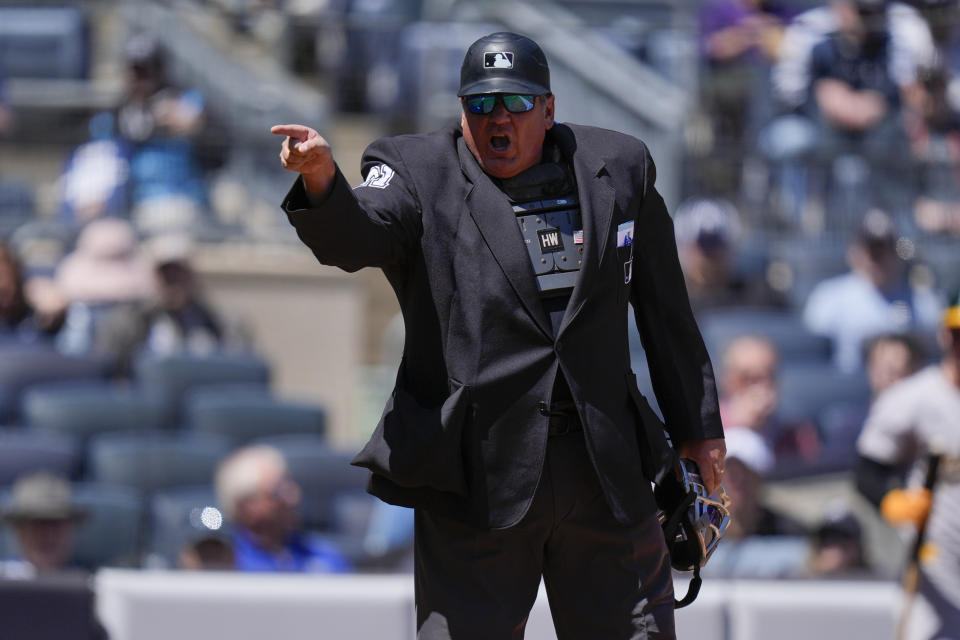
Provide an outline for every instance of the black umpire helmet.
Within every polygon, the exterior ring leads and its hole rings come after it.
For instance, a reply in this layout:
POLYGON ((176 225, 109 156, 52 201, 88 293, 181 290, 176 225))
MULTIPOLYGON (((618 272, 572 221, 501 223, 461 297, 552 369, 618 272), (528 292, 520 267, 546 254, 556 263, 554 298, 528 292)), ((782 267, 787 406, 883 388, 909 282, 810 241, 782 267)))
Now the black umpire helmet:
POLYGON ((469 47, 462 64, 460 86, 457 96, 492 93, 504 93, 542 95, 550 93, 549 67, 544 53, 534 41, 518 34, 507 32, 498 32, 480 38, 469 47))

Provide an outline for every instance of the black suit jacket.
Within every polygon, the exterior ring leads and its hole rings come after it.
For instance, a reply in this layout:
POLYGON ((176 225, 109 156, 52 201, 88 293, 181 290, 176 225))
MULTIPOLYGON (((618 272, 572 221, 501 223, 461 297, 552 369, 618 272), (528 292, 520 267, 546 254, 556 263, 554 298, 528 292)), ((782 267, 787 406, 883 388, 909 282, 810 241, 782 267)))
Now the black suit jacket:
POLYGON ((528 509, 538 483, 546 449, 548 419, 538 411, 538 403, 549 402, 558 367, 564 373, 583 423, 587 447, 613 514, 624 523, 636 523, 656 511, 649 485, 671 455, 658 420, 637 388, 630 366, 627 333, 627 301, 632 302, 660 405, 673 443, 722 435, 712 368, 690 308, 677 258, 672 222, 654 185, 655 168, 646 146, 637 139, 604 129, 558 124, 549 133, 573 163, 582 210, 585 246, 581 271, 556 338, 539 298, 532 268, 512 207, 466 147, 459 127, 378 140, 367 149, 363 161, 364 183, 351 191, 341 173, 323 203, 312 207, 299 179, 282 203, 292 225, 321 262, 351 271, 369 266, 382 268, 396 292, 405 322, 406 342, 396 384, 376 431, 354 462, 371 469, 370 491, 388 502, 437 510, 484 527, 503 528, 518 522, 528 509), (631 249, 617 246, 617 225, 635 220, 632 273, 629 283, 631 249))

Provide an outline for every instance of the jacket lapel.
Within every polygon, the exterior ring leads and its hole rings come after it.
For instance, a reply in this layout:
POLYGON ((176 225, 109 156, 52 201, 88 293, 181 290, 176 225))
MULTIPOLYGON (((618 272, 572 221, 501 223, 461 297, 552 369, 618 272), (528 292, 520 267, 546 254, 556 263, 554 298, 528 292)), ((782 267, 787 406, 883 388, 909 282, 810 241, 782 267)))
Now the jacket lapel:
POLYGON ((465 198, 468 210, 490 250, 526 309, 546 336, 552 339, 553 333, 537 290, 535 277, 528 253, 511 205, 506 197, 483 172, 467 147, 461 136, 458 140, 458 155, 463 172, 472 185, 465 198))
POLYGON ((593 285, 601 271, 601 267, 610 239, 610 227, 613 217, 615 198, 615 190, 607 183, 604 159, 581 148, 573 152, 573 164, 581 206, 581 213, 584 230, 584 256, 580 272, 558 333, 561 334, 577 315, 593 289, 593 285))

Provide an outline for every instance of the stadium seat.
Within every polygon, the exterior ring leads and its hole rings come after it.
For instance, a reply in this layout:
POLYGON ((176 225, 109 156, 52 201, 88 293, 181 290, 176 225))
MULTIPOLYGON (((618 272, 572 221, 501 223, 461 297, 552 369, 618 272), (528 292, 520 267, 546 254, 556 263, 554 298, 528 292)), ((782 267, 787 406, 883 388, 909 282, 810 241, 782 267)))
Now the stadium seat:
POLYGON ((212 482, 216 465, 230 450, 229 440, 210 434, 175 434, 160 432, 140 432, 136 433, 108 433, 95 436, 90 439, 87 467, 92 480, 103 483, 132 487, 147 495, 159 490, 179 486, 203 484, 212 482))
POLYGON ((149 548, 151 562, 173 567, 177 565, 179 551, 187 544, 203 536, 221 534, 225 533, 227 526, 218 507, 215 492, 211 484, 180 487, 158 491, 153 497, 150 503, 150 514, 151 530, 149 548))
POLYGON ((290 435, 265 438, 255 441, 276 447, 285 457, 291 477, 300 485, 303 491, 303 501, 301 506, 305 527, 317 530, 331 530, 335 524, 335 504, 337 497, 345 494, 365 492, 368 473, 366 469, 351 466, 352 453, 331 449, 322 437, 310 435, 290 435))
POLYGON ((64 432, 83 438, 105 431, 161 430, 167 425, 167 410, 158 399, 137 388, 119 386, 104 382, 86 383, 50 383, 33 387, 23 395, 22 410, 24 423, 32 428, 64 432))
POLYGON ((44 79, 82 79, 88 76, 89 54, 89 31, 84 10, 77 6, 15 7, 0 7, 0 64, 8 77, 44 79))
POLYGON ((917 254, 918 261, 928 266, 932 271, 935 278, 935 283, 939 290, 950 293, 960 287, 960 251, 956 242, 952 241, 925 242, 918 247, 917 254))
POLYGON ((779 375, 780 401, 777 413, 779 420, 786 422, 817 421, 827 407, 841 402, 862 405, 869 404, 870 394, 869 384, 863 374, 848 374, 838 371, 829 364, 799 364, 792 366, 782 366, 779 375))
POLYGON ((7 237, 22 224, 30 220, 35 214, 35 206, 31 186, 26 183, 8 180, 0 180, 0 237, 7 237))
POLYGON ((165 403, 179 411, 188 391, 206 385, 219 385, 246 384, 257 385, 265 388, 269 381, 269 369, 267 363, 257 356, 250 354, 217 353, 203 356, 185 354, 168 356, 145 355, 137 360, 134 366, 136 382, 143 387, 159 394, 165 403))
POLYGON ((143 542, 142 523, 143 507, 141 499, 136 490, 127 487, 81 483, 73 487, 73 498, 76 504, 88 510, 88 515, 77 531, 74 555, 74 560, 81 566, 93 569, 103 566, 138 566, 143 542))
POLYGON ((189 394, 185 404, 185 425, 196 432, 221 434, 228 437, 238 446, 256 438, 284 434, 308 434, 324 436, 325 418, 323 410, 314 406, 281 400, 269 394, 265 389, 259 393, 250 388, 203 388, 189 394))
POLYGON ((802 309, 811 290, 821 281, 827 278, 841 274, 848 270, 846 259, 847 242, 839 238, 825 238, 819 237, 814 239, 808 238, 793 238, 774 243, 771 247, 769 272, 777 282, 781 284, 794 308, 802 309))
POLYGON ((712 310, 704 313, 699 323, 702 334, 715 368, 719 370, 725 350, 734 339, 746 334, 760 335, 769 339, 777 347, 782 363, 829 362, 831 347, 829 339, 809 332, 798 315, 792 312, 766 309, 733 308, 712 310))
POLYGON ((64 434, 50 433, 39 433, 28 430, 16 429, 0 429, 0 485, 10 485, 20 476, 30 472, 43 470, 69 477, 74 476, 80 461, 78 446, 74 438, 64 434))
POLYGON ((3 344, 0 348, 0 423, 14 423, 19 420, 21 396, 25 389, 33 385, 46 382, 74 380, 96 380, 105 378, 108 373, 107 362, 94 357, 78 356, 65 356, 56 351, 53 346, 44 344, 30 345, 3 344))

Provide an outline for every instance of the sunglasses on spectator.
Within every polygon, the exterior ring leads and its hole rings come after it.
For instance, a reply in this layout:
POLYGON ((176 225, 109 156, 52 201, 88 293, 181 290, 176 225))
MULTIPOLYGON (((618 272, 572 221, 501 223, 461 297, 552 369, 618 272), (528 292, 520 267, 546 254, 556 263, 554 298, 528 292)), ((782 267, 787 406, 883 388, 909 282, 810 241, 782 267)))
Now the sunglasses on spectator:
POLYGON ((510 94, 479 94, 464 96, 464 102, 471 113, 477 115, 488 115, 494 111, 497 101, 501 102, 506 110, 511 113, 526 113, 534 108, 537 96, 532 95, 510 94))

